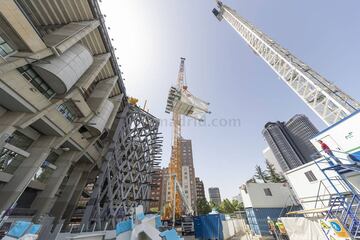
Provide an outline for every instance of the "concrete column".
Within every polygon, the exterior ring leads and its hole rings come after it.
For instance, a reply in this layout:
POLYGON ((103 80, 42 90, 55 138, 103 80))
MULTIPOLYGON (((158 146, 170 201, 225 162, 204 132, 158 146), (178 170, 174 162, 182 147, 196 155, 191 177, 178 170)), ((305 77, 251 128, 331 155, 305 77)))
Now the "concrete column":
POLYGON ((63 218, 66 219, 66 222, 70 222, 72 215, 73 215, 76 208, 81 195, 87 183, 89 174, 85 172, 84 172, 76 188, 70 201, 69 202, 65 212, 64 211, 63 218))
POLYGON ((61 155, 57 160, 55 164, 57 168, 56 168, 55 172, 51 175, 47 182, 46 188, 40 193, 36 197, 31 206, 32 209, 36 210, 36 215, 34 218, 35 222, 36 220, 43 215, 48 215, 56 200, 56 194, 64 178, 65 178, 70 167, 77 159, 79 155, 78 152, 70 151, 71 152, 66 152, 61 155))
POLYGON ((46 48, 46 46, 34 29, 32 25, 29 22, 13 0, 2 0, 1 5, 0 12, 12 28, 17 34, 19 36, 21 36, 21 39, 32 52, 36 52, 46 48))
POLYGON ((0 199, 0 211, 8 209, 18 199, 30 182, 33 177, 37 171, 41 166, 48 156, 51 150, 52 145, 55 141, 57 137, 42 136, 36 141, 35 141, 27 151, 31 154, 29 157, 23 161, 14 173, 10 181, 3 186, 0 190, 0 196, 2 196, 0 199))
POLYGON ((3 146, 4 147, 6 139, 14 132, 17 129, 13 126, 22 119, 25 115, 25 113, 13 112, 7 112, 1 117, 0 118, 0 150, 3 146))
POLYGON ((54 206, 51 211, 51 215, 55 217, 55 223, 59 221, 62 217, 80 181, 83 175, 87 175, 88 174, 84 173, 84 169, 80 167, 77 167, 73 169, 72 173, 71 173, 63 191, 59 199, 55 202, 54 206))

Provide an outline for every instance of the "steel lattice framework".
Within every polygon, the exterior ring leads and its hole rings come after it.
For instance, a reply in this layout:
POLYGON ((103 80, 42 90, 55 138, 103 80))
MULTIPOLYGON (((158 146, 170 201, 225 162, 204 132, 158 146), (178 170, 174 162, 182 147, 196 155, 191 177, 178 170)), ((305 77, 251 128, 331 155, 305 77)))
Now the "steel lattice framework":
POLYGON ((151 179, 153 173, 160 160, 162 139, 158 131, 160 121, 156 118, 147 112, 134 105, 128 104, 123 112, 118 115, 120 118, 114 133, 112 142, 106 155, 90 199, 85 210, 82 221, 86 229, 93 229, 96 223, 96 229, 102 229, 107 223, 109 228, 115 228, 116 221, 130 215, 131 208, 136 207, 141 204, 146 208, 149 204, 150 199, 151 179))
POLYGON ((218 0, 217 3, 220 10, 214 9, 213 12, 219 20, 225 19, 231 26, 246 42, 277 74, 327 125, 330 125, 350 114, 360 107, 359 102, 352 98, 312 69, 274 41, 263 33, 257 29, 242 17, 238 15, 235 11, 218 0))

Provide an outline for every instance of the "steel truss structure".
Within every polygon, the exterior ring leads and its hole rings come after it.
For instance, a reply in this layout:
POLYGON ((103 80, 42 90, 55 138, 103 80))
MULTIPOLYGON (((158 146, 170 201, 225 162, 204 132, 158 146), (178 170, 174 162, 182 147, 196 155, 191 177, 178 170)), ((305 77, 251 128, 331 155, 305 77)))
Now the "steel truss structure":
POLYGON ((241 36, 257 55, 261 57, 277 74, 320 118, 329 126, 360 108, 359 102, 352 98, 301 61, 262 32, 257 29, 242 17, 238 15, 235 11, 218 0, 217 2, 219 10, 214 9, 213 12, 220 22, 224 18, 237 33, 241 36))
POLYGON ((128 104, 122 113, 118 113, 119 121, 113 133, 113 137, 103 163, 90 199, 83 215, 82 222, 86 229, 104 229, 105 225, 110 229, 115 227, 117 220, 122 219, 131 214, 133 208, 141 204, 146 208, 149 204, 150 199, 151 179, 154 170, 159 163, 161 155, 162 139, 158 131, 160 120, 135 105, 128 104))

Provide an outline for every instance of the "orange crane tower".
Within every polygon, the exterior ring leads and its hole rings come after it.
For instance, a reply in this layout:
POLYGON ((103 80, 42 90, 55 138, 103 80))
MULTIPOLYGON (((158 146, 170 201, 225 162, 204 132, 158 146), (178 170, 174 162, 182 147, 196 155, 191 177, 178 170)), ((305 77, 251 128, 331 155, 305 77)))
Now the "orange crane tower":
POLYGON ((168 96, 166 109, 166 113, 173 112, 173 133, 171 157, 169 165, 169 172, 168 174, 169 178, 170 193, 165 206, 164 207, 162 217, 164 220, 168 220, 181 217, 183 213, 183 202, 182 197, 185 197, 177 193, 177 184, 182 185, 182 162, 180 149, 181 135, 181 115, 187 116, 203 122, 206 113, 210 113, 208 110, 209 103, 197 98, 190 93, 187 89, 185 77, 185 58, 181 58, 180 66, 177 79, 177 83, 175 87, 171 87, 168 96))
MULTIPOLYGON (((172 176, 177 175, 177 181, 181 183, 182 181, 181 177, 182 175, 182 163, 180 153, 181 126, 181 115, 178 111, 173 111, 173 118, 172 116, 173 124, 173 131, 172 148, 171 157, 169 165, 169 176, 170 194, 171 198, 175 195, 175 199, 171 199, 173 201, 168 201, 167 205, 164 210, 164 215, 162 216, 166 219, 170 219, 172 214, 174 205, 175 205, 175 213, 176 217, 180 217, 182 210, 182 201, 180 197, 176 192, 176 186, 174 180, 175 180, 172 176)), ((185 67, 185 58, 181 58, 181 61, 177 79, 177 89, 182 89, 184 86, 184 81, 185 73, 184 75, 185 67)))

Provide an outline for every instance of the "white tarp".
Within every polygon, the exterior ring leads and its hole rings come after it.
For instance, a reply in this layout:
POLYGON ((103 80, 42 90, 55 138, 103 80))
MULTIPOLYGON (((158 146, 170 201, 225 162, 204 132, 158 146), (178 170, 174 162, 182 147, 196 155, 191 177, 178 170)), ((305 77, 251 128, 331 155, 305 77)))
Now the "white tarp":
POLYGON ((283 218, 280 218, 284 225, 290 240, 303 240, 307 239, 316 240, 327 240, 327 239, 323 232, 319 223, 318 220, 314 220, 302 217, 287 217, 283 218))
POLYGON ((166 110, 166 112, 176 112, 182 115, 188 116, 200 121, 204 121, 206 113, 210 113, 209 110, 209 103, 202 100, 196 97, 190 93, 187 89, 183 89, 179 90, 174 87, 171 87, 169 92, 166 110))
POLYGON ((245 226, 245 223, 243 219, 228 219, 230 220, 222 221, 223 231, 223 235, 224 239, 228 239, 236 235, 236 234, 243 235, 245 234, 245 230, 243 226, 245 226))

